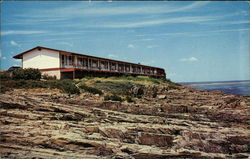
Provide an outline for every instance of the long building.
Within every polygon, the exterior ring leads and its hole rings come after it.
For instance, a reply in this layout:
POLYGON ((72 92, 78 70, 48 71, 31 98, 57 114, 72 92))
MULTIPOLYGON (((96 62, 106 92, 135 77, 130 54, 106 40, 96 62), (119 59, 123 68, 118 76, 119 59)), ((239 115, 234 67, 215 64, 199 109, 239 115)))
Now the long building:
POLYGON ((81 78, 87 75, 104 76, 102 75, 109 76, 120 75, 127 74, 136 76, 138 75, 142 75, 156 77, 166 77, 165 70, 161 68, 132 63, 104 58, 87 55, 76 53, 60 50, 38 46, 36 47, 21 53, 12 58, 18 59, 22 59, 22 68, 36 68, 40 70, 42 74, 46 74, 50 76, 56 76, 57 79, 72 78, 81 78))

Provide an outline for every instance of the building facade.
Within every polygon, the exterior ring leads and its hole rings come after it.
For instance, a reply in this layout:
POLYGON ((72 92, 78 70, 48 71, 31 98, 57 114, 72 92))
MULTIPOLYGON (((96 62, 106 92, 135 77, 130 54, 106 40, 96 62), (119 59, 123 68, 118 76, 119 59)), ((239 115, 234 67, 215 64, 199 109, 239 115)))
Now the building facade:
POLYGON ((59 79, 68 78, 81 78, 88 75, 101 76, 105 75, 106 76, 120 75, 127 74, 136 76, 138 75, 142 75, 156 77, 165 77, 166 75, 164 69, 160 68, 137 64, 115 60, 97 57, 86 55, 65 51, 38 46, 34 48, 21 53, 12 58, 18 59, 22 59, 22 68, 37 68, 43 73, 41 74, 46 74, 50 76, 55 76, 59 79))

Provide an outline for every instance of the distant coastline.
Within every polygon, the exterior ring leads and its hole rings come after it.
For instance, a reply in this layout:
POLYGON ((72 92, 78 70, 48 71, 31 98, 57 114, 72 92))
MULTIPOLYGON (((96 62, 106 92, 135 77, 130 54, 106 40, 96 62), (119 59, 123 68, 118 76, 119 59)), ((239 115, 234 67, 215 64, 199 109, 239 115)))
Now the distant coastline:
POLYGON ((236 80, 232 81, 219 81, 201 82, 179 82, 180 84, 192 87, 198 89, 203 90, 207 90, 211 91, 218 90, 223 92, 223 93, 239 95, 250 95, 250 80, 236 80))

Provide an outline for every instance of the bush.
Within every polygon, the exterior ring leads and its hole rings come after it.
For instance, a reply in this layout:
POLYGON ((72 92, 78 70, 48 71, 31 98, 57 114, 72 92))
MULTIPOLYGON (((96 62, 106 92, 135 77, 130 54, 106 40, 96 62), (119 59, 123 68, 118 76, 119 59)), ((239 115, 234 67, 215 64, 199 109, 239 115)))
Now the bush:
POLYGON ((144 96, 140 94, 135 95, 133 96, 139 99, 140 99, 144 96))
MULTIPOLYGON (((9 80, 7 81, 3 81, 1 82, 1 86, 8 86, 8 88, 25 88, 29 89, 36 88, 46 88, 55 89, 59 89, 66 93, 73 94, 78 94, 80 93, 79 89, 75 86, 75 84, 73 80, 51 80, 47 81, 29 80, 9 80)), ((3 88, 3 92, 4 90, 6 88, 3 88)))
POLYGON ((79 88, 84 90, 93 94, 97 94, 101 95, 104 93, 102 91, 96 88, 87 86, 86 85, 83 85, 79 86, 79 88))
POLYGON ((11 80, 11 73, 6 71, 2 71, 1 73, 0 71, 0 80, 11 80))
POLYGON ((126 99, 126 101, 130 103, 134 102, 134 101, 131 97, 127 96, 126 99))
POLYGON ((63 80, 51 80, 46 82, 44 82, 48 84, 49 88, 53 89, 54 88, 60 89, 67 93, 72 94, 79 94, 80 92, 80 91, 76 86, 73 80, 67 79, 63 80))
POLYGON ((175 84, 170 84, 168 87, 169 90, 176 89, 180 89, 179 85, 175 84))
POLYGON ((26 88, 30 89, 31 88, 46 88, 48 87, 47 84, 41 81, 35 80, 10 80, 5 82, 4 82, 6 86, 10 87, 11 88, 26 88))
POLYGON ((109 95, 111 96, 108 95, 106 96, 104 96, 104 100, 107 101, 109 100, 114 101, 122 101, 122 98, 116 95, 109 95))
POLYGON ((41 72, 37 69, 29 68, 25 69, 19 68, 21 69, 17 69, 13 71, 13 79, 18 80, 39 80, 41 77, 41 72))
POLYGON ((47 75, 49 74, 44 74, 43 76, 42 74, 42 79, 49 80, 56 80, 56 76, 55 75, 53 76, 47 75))
POLYGON ((6 85, 1 84, 0 87, 0 93, 5 93, 6 91, 10 91, 12 89, 8 87, 6 87, 6 85))
POLYGON ((114 81, 115 82, 107 81, 98 82, 100 81, 93 83, 94 86, 101 89, 105 91, 111 92, 112 94, 125 95, 129 95, 130 93, 130 91, 133 86, 134 85, 130 82, 124 81, 125 82, 116 81, 118 82, 114 81))

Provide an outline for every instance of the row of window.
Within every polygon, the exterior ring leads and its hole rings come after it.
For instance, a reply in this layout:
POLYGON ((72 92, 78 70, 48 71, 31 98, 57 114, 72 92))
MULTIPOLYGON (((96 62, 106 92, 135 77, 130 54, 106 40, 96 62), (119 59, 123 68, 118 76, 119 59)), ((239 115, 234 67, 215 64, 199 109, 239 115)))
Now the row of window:
POLYGON ((126 64, 118 64, 114 62, 100 61, 98 67, 98 60, 93 59, 89 59, 81 57, 76 57, 69 55, 63 55, 62 53, 61 58, 61 65, 64 67, 76 65, 78 67, 92 68, 96 69, 105 70, 115 71, 124 72, 141 73, 150 74, 157 74, 157 72, 160 73, 160 70, 158 70, 151 68, 144 68, 140 66, 134 66, 130 67, 130 65, 126 64), (74 63, 74 58, 76 58, 76 63, 74 63))

